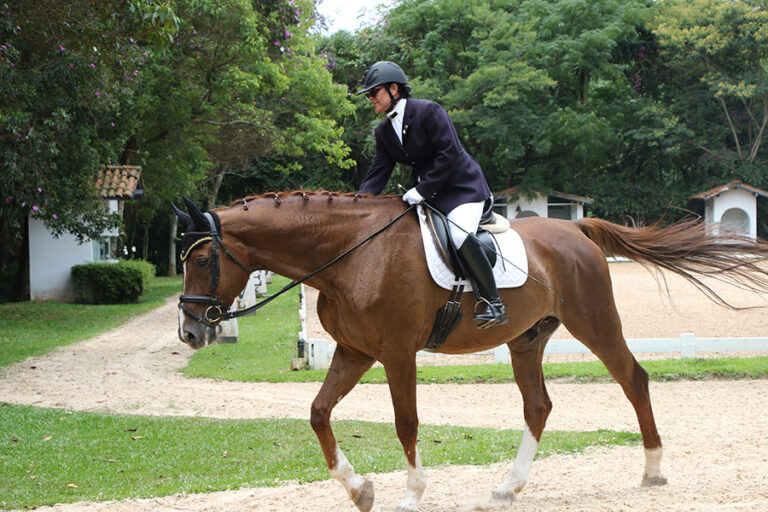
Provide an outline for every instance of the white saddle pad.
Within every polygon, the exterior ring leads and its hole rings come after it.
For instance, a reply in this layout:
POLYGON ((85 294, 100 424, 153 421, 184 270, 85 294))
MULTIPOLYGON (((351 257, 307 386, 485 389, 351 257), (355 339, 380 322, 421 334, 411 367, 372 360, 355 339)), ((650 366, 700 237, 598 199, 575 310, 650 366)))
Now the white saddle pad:
MULTIPOLYGON (((494 235, 501 250, 493 270, 498 288, 512 288, 522 286, 527 278, 528 265, 526 252, 521 238, 517 232, 510 228, 506 232, 494 235)), ((433 279, 440 287, 450 290, 455 283, 455 277, 452 270, 445 264, 427 224, 426 216, 420 204, 417 209, 428 268, 433 279)), ((472 290, 471 284, 465 280, 460 280, 465 286, 465 291, 472 290)))

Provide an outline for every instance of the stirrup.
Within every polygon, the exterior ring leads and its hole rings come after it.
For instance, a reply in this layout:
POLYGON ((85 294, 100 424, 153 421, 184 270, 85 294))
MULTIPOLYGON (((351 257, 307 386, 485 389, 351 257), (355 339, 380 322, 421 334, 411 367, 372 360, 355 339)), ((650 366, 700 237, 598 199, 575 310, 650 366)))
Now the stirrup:
POLYGON ((480 297, 475 304, 474 313, 474 323, 478 329, 485 329, 493 326, 507 323, 507 318, 503 303, 500 298, 498 298, 492 302, 482 297, 480 297), (477 308, 482 303, 486 303, 486 310, 482 313, 477 313, 477 308))

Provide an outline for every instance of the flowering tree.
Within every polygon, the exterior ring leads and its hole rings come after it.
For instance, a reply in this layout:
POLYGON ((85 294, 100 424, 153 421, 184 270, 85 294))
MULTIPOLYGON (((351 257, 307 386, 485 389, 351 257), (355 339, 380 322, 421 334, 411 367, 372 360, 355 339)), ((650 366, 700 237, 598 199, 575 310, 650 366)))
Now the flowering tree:
MULTIPOLYGON (((106 163, 117 163, 126 138, 135 127, 135 112, 140 106, 134 73, 140 73, 143 54, 136 41, 163 40, 175 31, 175 16, 164 0, 146 0, 94 2, 83 0, 22 0, 18 2, 0 4, 0 80, 3 92, 0 102, 0 166, 3 178, 0 182, 0 258, 5 266, 1 275, 23 275, 15 265, 21 258, 13 257, 22 246, 27 214, 46 220, 54 232, 69 231, 81 237, 97 236, 116 221, 96 205, 94 184, 96 171, 106 163)), ((3 278, 0 296, 8 295, 9 281, 3 278)))

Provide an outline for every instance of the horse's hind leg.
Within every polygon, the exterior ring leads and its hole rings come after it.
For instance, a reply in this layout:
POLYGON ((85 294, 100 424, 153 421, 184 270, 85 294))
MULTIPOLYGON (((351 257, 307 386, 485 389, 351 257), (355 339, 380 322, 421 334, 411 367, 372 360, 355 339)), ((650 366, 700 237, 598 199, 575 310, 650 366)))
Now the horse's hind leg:
POLYGON ((567 329, 600 359, 613 377, 619 384, 635 410, 644 444, 646 462, 642 485, 646 486, 666 484, 667 480, 661 472, 662 443, 656 426, 650 398, 648 374, 639 364, 628 348, 621 331, 621 323, 615 305, 609 282, 606 293, 598 293, 595 287, 590 296, 575 302, 582 306, 575 310, 563 311, 561 318, 567 329))
POLYGON ((372 509, 374 499, 373 484, 368 480, 356 474, 353 467, 339 447, 330 425, 330 416, 334 407, 356 384, 364 373, 372 366, 374 359, 359 352, 338 345, 336 349, 326 377, 320 390, 311 407, 311 424, 320 442, 331 475, 342 484, 348 494, 360 511, 368 512, 372 509))
POLYGON ((492 496, 496 500, 513 501, 527 482, 530 471, 552 404, 545 386, 541 364, 546 343, 560 323, 555 317, 548 317, 541 320, 532 328, 524 334, 508 343, 516 382, 523 397, 525 426, 522 440, 513 466, 505 479, 494 491, 492 496))

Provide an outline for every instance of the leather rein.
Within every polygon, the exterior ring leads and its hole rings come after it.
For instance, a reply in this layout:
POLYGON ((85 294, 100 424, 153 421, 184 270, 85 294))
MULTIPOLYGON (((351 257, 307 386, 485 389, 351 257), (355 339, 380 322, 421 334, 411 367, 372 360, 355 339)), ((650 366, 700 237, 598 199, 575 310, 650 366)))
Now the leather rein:
POLYGON ((275 294, 243 310, 231 311, 217 294, 220 268, 219 262, 220 258, 219 248, 243 270, 249 275, 252 271, 240 262, 225 246, 222 241, 222 235, 214 220, 212 212, 203 213, 210 226, 210 230, 202 231, 186 232, 182 234, 183 238, 196 238, 195 242, 181 255, 180 259, 183 263, 195 247, 204 242, 210 241, 212 245, 210 266, 212 275, 211 282, 211 295, 189 295, 181 294, 179 300, 179 308, 186 314, 195 320, 210 327, 214 327, 219 322, 251 314, 286 292, 318 274, 393 225, 397 221, 416 207, 412 205, 385 225, 332 260, 298 280, 292 281, 275 294), (184 304, 209 304, 202 315, 191 310, 184 304))

